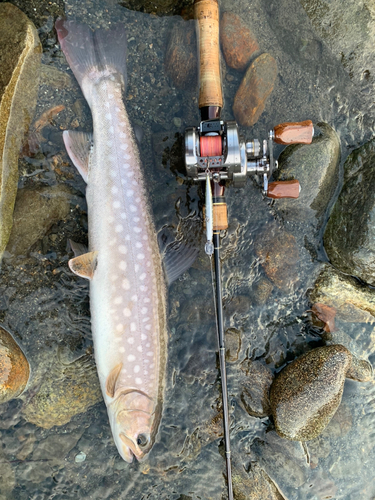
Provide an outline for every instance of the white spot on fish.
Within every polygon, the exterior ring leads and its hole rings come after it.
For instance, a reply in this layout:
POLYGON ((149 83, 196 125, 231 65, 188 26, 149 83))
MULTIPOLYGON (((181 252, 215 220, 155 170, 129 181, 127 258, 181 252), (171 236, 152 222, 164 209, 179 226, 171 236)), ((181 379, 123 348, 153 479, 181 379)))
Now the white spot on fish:
POLYGON ((111 189, 111 191, 113 194, 117 194, 119 190, 117 186, 113 186, 111 189))
POLYGON ((148 310, 146 307, 143 307, 141 310, 141 312, 142 314, 146 314, 148 310))
POLYGON ((141 244, 143 243, 137 242, 135 246, 137 247, 135 248, 142 248, 143 245, 141 244))
POLYGON ((146 354, 147 356, 152 357, 153 356, 153 352, 152 351, 148 351, 146 354))
POLYGON ((124 269, 125 271, 127 267, 127 263, 124 261, 120 261, 119 268, 124 271, 124 269))
POLYGON ((147 297, 144 298, 144 303, 148 303, 151 302, 151 299, 147 297))
POLYGON ((150 320, 150 317, 147 317, 143 318, 142 322, 145 323, 150 320))
POLYGON ((127 360, 130 362, 135 361, 136 358, 135 357, 133 354, 129 354, 131 355, 128 355, 127 360))
POLYGON ((115 275, 112 275, 110 279, 111 279, 112 282, 116 281, 118 279, 118 275, 114 274, 115 275))
POLYGON ((118 298, 117 296, 114 300, 114 303, 117 304, 121 304, 123 299, 122 298, 120 295, 118 298))
POLYGON ((136 384, 137 383, 138 384, 142 384, 142 379, 138 377, 135 379, 136 384))
POLYGON ((150 343, 147 343, 146 346, 148 349, 150 347, 150 343))
POLYGON ((119 351, 120 353, 124 353, 125 351, 125 349, 122 345, 120 348, 119 346, 119 351))
POLYGON ((124 279, 122 282, 122 288, 126 290, 130 289, 130 283, 128 279, 124 279))
POLYGON ((127 342, 132 345, 133 343, 134 345, 134 337, 128 337, 127 342))
POLYGON ((131 298, 132 301, 137 302, 138 298, 138 296, 137 295, 133 295, 131 298))
POLYGON ((134 200, 138 203, 142 202, 141 201, 141 198, 139 196, 134 200))
POLYGON ((127 196, 132 197, 134 195, 134 191, 130 189, 128 190, 127 190, 126 194, 127 196))
POLYGON ((148 287, 144 285, 141 285, 140 288, 141 291, 147 291, 148 289, 148 287))
POLYGON ((142 333, 141 336, 141 340, 146 340, 147 339, 147 335, 146 335, 142 333))
POLYGON ((135 264, 134 267, 135 272, 138 272, 140 267, 138 264, 135 264))
POLYGON ((142 352, 143 349, 141 345, 140 344, 137 348, 137 351, 142 352))
POLYGON ((140 371, 140 367, 141 366, 138 365, 134 366, 134 371, 133 369, 134 373, 138 373, 140 371))
POLYGON ((132 322, 130 325, 130 330, 133 332, 137 331, 136 330, 136 323, 132 322))
POLYGON ((119 209, 121 205, 120 201, 117 200, 113 202, 113 207, 117 209, 118 207, 119 209))
MULTIPOLYGON (((125 170, 128 169, 130 165, 126 163, 125 163, 122 165, 125 170)), ((128 155, 124 155, 124 157, 126 156, 128 155)), ((127 159, 126 157, 125 159, 127 159)))
POLYGON ((151 330, 152 326, 153 325, 149 324, 145 326, 146 331, 147 330, 151 330))
POLYGON ((136 216, 136 217, 133 218, 133 221, 137 223, 138 222, 140 221, 140 218, 136 216))
POLYGON ((127 136, 127 134, 123 132, 120 132, 120 138, 126 138, 127 136))
POLYGON ((141 279, 139 280, 144 280, 146 277, 146 273, 142 273, 144 274, 141 274, 139 278, 141 279))
POLYGON ((118 233, 123 231, 123 226, 121 224, 117 224, 119 225, 116 225, 115 229, 115 233, 116 232, 118 233))
POLYGON ((126 150, 128 148, 128 144, 124 143, 120 145, 120 149, 122 150, 126 150))
POLYGON ((119 323, 116 327, 116 331, 121 332, 123 331, 124 327, 125 326, 121 323, 119 323))
POLYGON ((125 212, 122 212, 120 215, 120 216, 122 219, 126 219, 127 215, 125 212))
POLYGON ((137 256, 137 257, 139 260, 143 260, 145 257, 145 255, 141 253, 140 252, 137 256))
POLYGON ((124 316, 126 317, 130 317, 131 315, 131 310, 129 308, 125 308, 123 311, 124 316))
POLYGON ((139 233, 143 230, 142 229, 136 226, 135 227, 134 225, 133 230, 135 233, 139 233))
POLYGON ((110 120, 111 118, 112 120, 112 116, 111 113, 107 113, 105 116, 106 118, 110 120))
POLYGON ((119 252, 122 254, 126 254, 127 252, 127 247, 124 245, 120 245, 119 248, 119 252))

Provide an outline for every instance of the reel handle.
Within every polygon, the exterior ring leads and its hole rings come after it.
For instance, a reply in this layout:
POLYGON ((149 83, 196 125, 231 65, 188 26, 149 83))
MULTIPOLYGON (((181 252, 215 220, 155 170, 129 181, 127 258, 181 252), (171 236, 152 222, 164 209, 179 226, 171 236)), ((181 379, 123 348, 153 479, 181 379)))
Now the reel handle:
POLYGON ((286 145, 299 143, 302 144, 311 144, 314 132, 313 124, 311 120, 307 120, 300 122, 288 122, 280 124, 275 127, 273 131, 273 139, 275 143, 280 144, 286 145))
POLYGON ((219 38, 219 11, 218 0, 195 0, 194 5, 194 15, 197 25, 197 32, 199 59, 199 108, 217 108, 208 111, 203 119, 219 117, 223 102, 221 80, 219 38))
POLYGON ((298 180, 291 180, 289 181, 277 181, 269 183, 266 196, 270 198, 276 199, 285 198, 291 198, 296 199, 299 197, 300 189, 300 185, 298 180))

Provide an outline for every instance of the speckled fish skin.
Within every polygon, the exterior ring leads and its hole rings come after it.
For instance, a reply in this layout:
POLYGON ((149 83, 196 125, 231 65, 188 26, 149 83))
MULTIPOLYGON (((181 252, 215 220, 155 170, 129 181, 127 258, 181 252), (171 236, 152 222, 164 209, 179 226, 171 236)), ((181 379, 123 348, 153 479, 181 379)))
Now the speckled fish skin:
POLYGON ((108 63, 102 67, 93 65, 89 70, 76 67, 76 62, 71 54, 75 49, 74 35, 84 30, 85 43, 90 43, 91 31, 87 34, 88 27, 72 22, 60 21, 57 29, 62 48, 91 109, 93 121, 93 146, 90 154, 86 195, 88 207, 89 235, 89 250, 97 253, 96 266, 90 285, 90 307, 95 356, 102 392, 107 408, 114 439, 119 452, 124 460, 131 462, 134 456, 141 461, 152 447, 160 420, 166 358, 165 286, 161 260, 155 231, 148 205, 139 153, 122 97, 124 86, 122 75, 108 63))

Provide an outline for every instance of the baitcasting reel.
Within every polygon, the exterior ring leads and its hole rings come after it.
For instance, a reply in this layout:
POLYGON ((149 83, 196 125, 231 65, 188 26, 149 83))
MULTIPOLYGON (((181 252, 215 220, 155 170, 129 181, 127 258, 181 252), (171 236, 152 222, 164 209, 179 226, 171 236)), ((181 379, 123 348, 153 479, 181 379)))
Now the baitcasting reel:
POLYGON ((237 123, 233 121, 224 121, 220 119, 203 120, 198 127, 190 127, 185 130, 185 163, 188 176, 196 181, 206 180, 208 174, 212 180, 217 182, 227 180, 233 181, 234 187, 243 187, 249 175, 259 175, 263 177, 263 193, 270 198, 298 198, 300 189, 298 180, 270 182, 268 181, 277 165, 273 155, 273 143, 286 145, 299 143, 304 144, 310 144, 312 140, 314 131, 312 121, 308 121, 280 124, 270 131, 268 139, 262 141, 262 146, 258 138, 246 143, 239 134, 237 123))

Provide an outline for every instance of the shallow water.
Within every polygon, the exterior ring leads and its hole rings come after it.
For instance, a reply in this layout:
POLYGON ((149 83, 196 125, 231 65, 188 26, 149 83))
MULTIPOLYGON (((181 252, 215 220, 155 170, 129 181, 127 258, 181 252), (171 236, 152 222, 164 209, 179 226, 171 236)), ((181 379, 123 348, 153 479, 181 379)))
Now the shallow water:
MULTIPOLYGON (((87 222, 83 180, 70 164, 62 143, 62 130, 76 125, 83 130, 91 130, 90 112, 73 77, 72 84, 62 87, 41 83, 36 115, 61 103, 67 107, 42 131, 45 139, 35 157, 23 157, 20 162, 20 187, 67 185, 71 188, 71 211, 65 219, 51 227, 46 236, 32 247, 27 257, 5 256, 0 277, 0 322, 13 333, 29 358, 33 376, 23 397, 0 406, 1 458, 5 472, 0 474, 0 498, 23 500, 80 498, 89 499, 148 499, 178 500, 226 498, 225 469, 220 433, 212 422, 219 410, 221 397, 210 267, 203 252, 197 264, 169 289, 169 337, 167 379, 162 420, 156 442, 146 462, 127 464, 120 459, 113 442, 104 403, 100 402, 65 425, 44 429, 25 421, 22 411, 46 379, 51 380, 51 393, 61 378, 62 367, 92 352, 87 283, 68 271, 67 239, 86 242, 87 222), (87 459, 77 463, 75 457, 82 451, 87 459)), ((307 293, 326 258, 320 236, 314 236, 315 255, 305 247, 305 233, 297 239, 299 258, 292 273, 293 287, 273 290, 265 304, 256 299, 257 285, 266 278, 254 247, 261 234, 277 234, 279 227, 291 230, 291 221, 275 219, 273 203, 264 200, 252 180, 242 189, 226 189, 230 225, 223 237, 223 279, 226 328, 233 327, 242 332, 239 361, 228 365, 228 374, 233 452, 237 465, 258 461, 289 500, 373 498, 375 494, 373 466, 375 455, 374 385, 346 382, 341 412, 307 454, 300 443, 285 442, 272 433, 269 420, 250 417, 240 406, 240 362, 247 357, 264 361, 273 371, 311 346, 321 345, 320 332, 309 323, 307 293)), ((65 13, 96 28, 124 21, 128 30, 128 83, 126 105, 131 120, 144 130, 141 153, 157 229, 167 224, 177 227, 181 219, 193 214, 199 219, 203 201, 201 188, 184 180, 182 164, 171 152, 172 146, 179 143, 186 127, 199 123, 197 89, 176 90, 164 71, 164 54, 172 27, 182 19, 178 16, 159 17, 125 9, 114 0, 49 1, 14 1, 35 23, 43 44, 43 63, 72 75, 59 48, 53 26, 56 15, 65 13)), ((277 57, 279 68, 279 80, 261 118, 253 129, 242 131, 247 138, 262 137, 278 122, 312 119, 314 123, 325 120, 337 130, 341 139, 342 163, 351 150, 374 136, 372 97, 357 90, 342 65, 315 32, 301 4, 295 0, 277 2, 236 0, 220 2, 221 10, 232 10, 242 16, 257 36, 261 49, 277 57)), ((232 119, 231 103, 243 75, 226 68, 224 119, 232 119)), ((368 339, 373 330, 372 325, 354 325, 348 333, 355 340, 360 355, 371 356, 368 339)), ((84 365, 74 376, 86 377, 84 365)))

